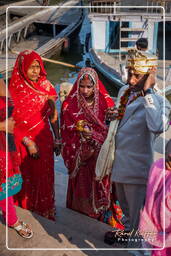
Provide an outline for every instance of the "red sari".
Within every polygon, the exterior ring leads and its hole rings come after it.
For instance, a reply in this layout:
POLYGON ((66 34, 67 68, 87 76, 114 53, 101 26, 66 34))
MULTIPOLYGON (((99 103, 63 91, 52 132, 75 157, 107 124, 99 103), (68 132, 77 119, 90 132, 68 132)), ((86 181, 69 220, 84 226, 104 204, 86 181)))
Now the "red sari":
POLYGON ((15 196, 15 201, 17 205, 22 207, 22 208, 30 210, 50 219, 54 219, 55 210, 54 201, 54 167, 53 144, 53 138, 49 124, 49 117, 51 113, 51 109, 48 103, 48 99, 51 97, 57 98, 56 92, 53 86, 46 78, 46 73, 40 56, 36 52, 27 50, 21 53, 20 53, 16 61, 10 82, 9 90, 13 99, 15 108, 14 109, 13 116, 16 122, 15 135, 17 148, 21 158, 20 167, 23 179, 22 191, 15 196), (23 144, 22 139, 26 136, 35 142, 38 147, 40 156, 40 159, 35 159, 30 156, 25 145, 23 144), (27 71, 30 65, 34 60, 38 61, 41 69, 39 78, 37 82, 34 82, 28 79, 27 75, 27 71))
MULTIPOLYGON (((6 184, 7 182, 8 196, 8 197, 12 196, 17 193, 21 190, 22 181, 21 174, 19 168, 19 160, 14 141, 14 137, 13 134, 8 133, 7 135, 8 143, 8 152, 6 152, 6 134, 4 131, 0 131, 0 201, 6 198, 7 197, 6 184), (6 165, 6 156, 8 160, 8 170, 7 172, 6 165)), ((4 121, 6 118, 6 107, 7 101, 6 96, 0 96, 0 122, 4 121)), ((13 103, 9 97, 8 100, 8 116, 9 118, 12 114, 13 107, 13 103)))
MULTIPOLYGON (((67 207, 97 219, 104 221, 104 213, 107 212, 111 205, 110 190, 111 189, 109 176, 105 177, 101 182, 95 180, 95 170, 96 162, 101 146, 107 135, 107 127, 105 124, 105 114, 108 107, 114 106, 114 103, 101 82, 98 78, 97 74, 92 68, 83 68, 79 73, 78 77, 69 95, 62 105, 61 118, 62 149, 62 154, 64 161, 69 173, 69 179, 67 195, 67 207), (94 104, 91 108, 79 91, 79 85, 80 79, 86 74, 90 75, 95 84, 94 87, 94 104), (88 140, 83 141, 80 134, 76 129, 76 123, 80 120, 86 120, 93 130, 92 140, 86 141, 88 140), (82 161, 91 150, 94 150, 94 154, 86 160, 82 161)), ((116 223, 112 226, 118 227, 116 223)))

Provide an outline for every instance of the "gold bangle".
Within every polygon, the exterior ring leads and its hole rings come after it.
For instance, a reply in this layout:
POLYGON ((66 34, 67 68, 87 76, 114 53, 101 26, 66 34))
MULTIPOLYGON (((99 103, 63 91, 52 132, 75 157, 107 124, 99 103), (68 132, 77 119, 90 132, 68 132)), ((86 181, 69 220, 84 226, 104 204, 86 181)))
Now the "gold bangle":
POLYGON ((30 149, 35 149, 36 148, 35 145, 31 145, 27 147, 30 149))

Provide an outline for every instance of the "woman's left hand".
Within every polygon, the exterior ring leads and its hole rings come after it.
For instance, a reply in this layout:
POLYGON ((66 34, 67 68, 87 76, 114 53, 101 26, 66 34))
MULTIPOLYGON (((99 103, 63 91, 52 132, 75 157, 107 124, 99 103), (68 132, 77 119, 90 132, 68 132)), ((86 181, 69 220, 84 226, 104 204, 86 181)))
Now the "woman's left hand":
POLYGON ((57 157, 58 156, 59 156, 61 152, 62 142, 61 144, 61 139, 55 139, 54 142, 54 151, 57 157))
POLYGON ((111 107, 113 108, 108 108, 106 112, 106 119, 107 121, 111 121, 115 120, 118 116, 118 109, 115 107, 111 107))

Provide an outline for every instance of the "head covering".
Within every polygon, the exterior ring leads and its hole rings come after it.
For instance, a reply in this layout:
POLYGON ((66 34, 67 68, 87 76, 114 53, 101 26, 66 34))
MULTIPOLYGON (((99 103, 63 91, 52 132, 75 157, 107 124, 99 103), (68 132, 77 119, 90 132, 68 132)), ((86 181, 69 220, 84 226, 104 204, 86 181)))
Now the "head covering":
POLYGON ((137 73, 144 74, 148 74, 151 68, 156 67, 157 67, 157 56, 153 55, 149 53, 147 53, 143 51, 139 51, 135 49, 132 49, 128 51, 128 57, 126 67, 134 69, 137 73))
POLYGON ((27 127, 30 126, 30 122, 32 119, 32 123, 35 123, 37 119, 37 114, 40 115, 45 116, 48 111, 50 111, 49 105, 48 103, 48 99, 53 97, 54 99, 58 97, 57 96, 54 86, 47 80, 46 76, 46 72, 44 68, 43 62, 40 56, 35 52, 31 50, 25 50, 18 55, 12 74, 10 81, 9 88, 10 93, 12 98, 14 102, 14 109, 13 116, 16 122, 16 126, 22 126, 23 120, 26 122, 20 133, 19 137, 23 138, 25 136, 26 130, 30 129, 27 127), (37 81, 35 82, 30 80, 27 75, 27 71, 29 67, 34 60, 38 61, 40 65, 40 73, 37 81))
POLYGON ((77 80, 76 81, 74 85, 68 96, 67 101, 73 101, 73 99, 74 95, 77 99, 77 101, 78 107, 82 109, 86 115, 90 122, 95 122, 102 127, 106 129, 106 126, 99 121, 101 120, 97 120, 99 115, 100 110, 99 107, 99 101, 103 101, 106 104, 110 106, 113 105, 113 101, 112 101, 102 83, 98 78, 98 76, 96 72, 93 68, 85 67, 87 68, 82 68, 78 74, 77 80), (90 109, 84 97, 80 92, 79 88, 80 82, 85 76, 89 76, 93 82, 94 84, 94 102, 93 109, 90 109))
POLYGON ((12 92, 17 90, 17 88, 22 87, 23 89, 23 85, 28 86, 30 86, 35 89, 41 94, 48 95, 56 95, 56 93, 52 84, 47 80, 46 76, 47 74, 45 70, 43 62, 39 54, 32 50, 26 50, 22 52, 21 51, 16 60, 16 61, 12 74, 10 84, 10 88, 12 92), (40 66, 40 72, 39 76, 38 81, 35 82, 30 80, 27 75, 27 71, 30 66, 35 60, 39 62, 40 66))
MULTIPOLYGON (((79 73, 77 79, 72 88, 68 96, 64 102, 63 101, 62 111, 65 115, 65 117, 67 112, 69 115, 67 122, 71 121, 72 119, 72 123, 67 125, 73 128, 72 129, 76 130, 76 123, 81 120, 84 120, 91 124, 93 128, 99 130, 103 141, 106 136, 107 131, 107 127, 105 124, 105 118, 103 109, 107 109, 108 107, 112 107, 114 104, 113 100, 110 97, 101 81, 98 78, 98 76, 95 70, 91 68, 82 68, 79 73), (83 78, 85 75, 89 75, 94 83, 94 104, 90 107, 87 102, 83 95, 80 92, 79 88, 80 82, 83 78)), ((78 135, 78 139, 80 139, 79 137, 78 135)))

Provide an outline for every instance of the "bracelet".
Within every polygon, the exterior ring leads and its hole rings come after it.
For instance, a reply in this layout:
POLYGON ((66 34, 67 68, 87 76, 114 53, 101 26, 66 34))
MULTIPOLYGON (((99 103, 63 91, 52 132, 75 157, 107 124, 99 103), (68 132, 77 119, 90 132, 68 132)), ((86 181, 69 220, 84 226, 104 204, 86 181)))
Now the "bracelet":
POLYGON ((23 141, 23 144, 27 146, 31 140, 27 137, 25 136, 22 141, 23 141))

